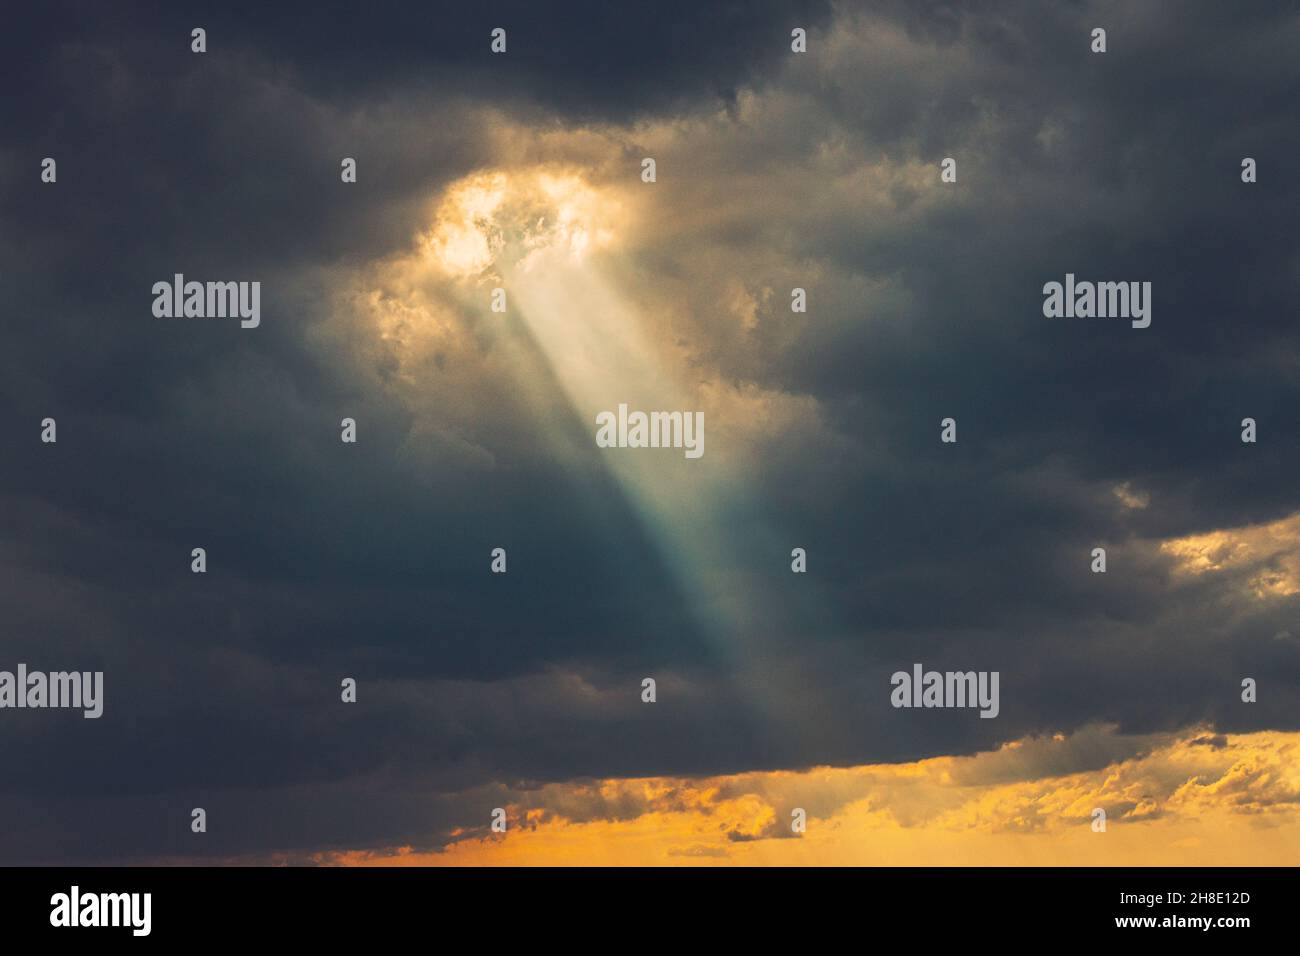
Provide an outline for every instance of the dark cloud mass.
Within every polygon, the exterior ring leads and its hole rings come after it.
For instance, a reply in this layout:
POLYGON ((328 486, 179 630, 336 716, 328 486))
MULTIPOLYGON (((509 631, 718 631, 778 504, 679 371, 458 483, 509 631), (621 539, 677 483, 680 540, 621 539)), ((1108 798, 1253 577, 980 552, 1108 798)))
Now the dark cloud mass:
POLYGON ((538 4, 51 4, 12 10, 0 38, 0 251, 4 258, 0 363, 0 666, 105 671, 105 714, 0 710, 0 862, 51 862, 306 853, 399 845, 438 847, 455 827, 480 827, 508 791, 562 780, 906 761, 1106 722, 1140 735, 1205 723, 1207 749, 1234 731, 1300 728, 1295 543, 1195 574, 1162 542, 1283 521, 1300 510, 1300 333, 1296 324, 1300 15, 1292 3, 538 4), (610 272, 694 385, 729 398, 709 413, 711 449, 693 472, 736 493, 709 506, 718 563, 690 564, 671 544, 685 530, 656 521, 601 454, 534 326, 462 307, 396 270, 450 187, 480 172, 548 164, 574 168, 645 213, 610 272), (1001 671, 1001 716, 891 709, 888 675, 912 665, 1001 671), (150 286, 173 275, 262 281, 262 326, 152 318, 150 286), (438 300, 457 329, 420 365, 368 325, 349 293, 386 284, 438 300), (1066 275, 1153 283, 1153 324, 1043 318, 1041 286, 1066 275), (634 192, 643 154, 660 159, 654 193, 634 192), (539 370, 531 390, 511 376, 507 354, 539 370), (339 157, 359 156, 358 183, 339 184, 339 157), (187 828, 194 805, 214 822, 200 841, 187 828), (357 447, 337 440, 342 416, 361 423, 357 447), (938 164, 956 156, 960 181, 940 188, 938 164), (1108 574, 1087 573, 1090 550, 1108 547, 1108 574), (1261 680, 1258 704, 1239 702, 1242 676, 1261 680), (488 574, 488 553, 508 548, 509 574, 488 574), (1088 52, 1091 27, 1108 28, 1109 53, 1088 52), (789 573, 793 546, 808 548, 809 575, 789 573), (940 418, 959 420, 957 445, 938 442, 940 418), (788 311, 793 286, 809 289, 808 315, 788 311), (358 678, 358 704, 339 703, 341 677, 358 678), (789 53, 791 27, 808 29, 809 53, 789 53), (488 32, 507 27, 509 53, 493 57, 488 32), (209 53, 189 53, 191 27, 207 28, 209 53), (189 552, 206 547, 210 573, 190 574, 189 552), (645 675, 660 680, 653 708, 638 699, 645 675), (1243 417, 1258 419, 1259 443, 1238 441, 1243 417), (44 156, 58 159, 57 185, 38 180, 44 156), (44 417, 58 419, 58 444, 39 443, 44 417), (1243 156, 1258 160, 1259 182, 1240 182, 1243 156))

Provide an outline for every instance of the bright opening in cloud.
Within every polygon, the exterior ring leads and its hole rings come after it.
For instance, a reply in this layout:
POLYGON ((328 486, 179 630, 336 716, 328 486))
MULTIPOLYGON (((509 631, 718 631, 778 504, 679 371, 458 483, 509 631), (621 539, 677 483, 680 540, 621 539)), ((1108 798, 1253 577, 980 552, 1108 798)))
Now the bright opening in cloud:
POLYGON ((615 227, 623 206, 608 192, 593 187, 577 171, 540 168, 526 170, 480 172, 451 185, 435 211, 433 227, 419 238, 427 261, 452 278, 466 279, 514 267, 526 272, 539 264, 539 257, 554 251, 573 262, 581 262, 589 252, 611 246, 615 237, 615 227))

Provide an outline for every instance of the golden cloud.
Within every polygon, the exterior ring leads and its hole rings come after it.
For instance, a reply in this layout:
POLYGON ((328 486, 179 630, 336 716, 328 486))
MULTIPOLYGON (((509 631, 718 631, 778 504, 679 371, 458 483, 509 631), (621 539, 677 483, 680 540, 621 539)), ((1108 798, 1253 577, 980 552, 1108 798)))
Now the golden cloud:
POLYGON ((1300 512, 1270 523, 1220 530, 1168 540, 1161 544, 1160 551, 1175 558, 1175 573, 1192 576, 1212 573, 1234 573, 1244 575, 1251 591, 1257 598, 1286 597, 1300 592, 1300 512))
POLYGON ((512 829, 493 838, 480 829, 465 832, 439 852, 421 854, 408 848, 324 855, 317 862, 362 865, 709 865, 713 864, 864 865, 1102 865, 1293 864, 1300 840, 1300 733, 1265 732, 1229 737, 1196 727, 1177 734, 1125 736, 1108 727, 1090 727, 1073 734, 1027 738, 975 756, 934 758, 907 764, 764 772, 701 779, 659 778, 552 784, 526 794, 508 810, 512 829), (796 807, 806 811, 807 831, 798 834, 790 827, 796 807), (1096 809, 1106 810, 1107 831, 1095 832, 1091 823, 1096 809))

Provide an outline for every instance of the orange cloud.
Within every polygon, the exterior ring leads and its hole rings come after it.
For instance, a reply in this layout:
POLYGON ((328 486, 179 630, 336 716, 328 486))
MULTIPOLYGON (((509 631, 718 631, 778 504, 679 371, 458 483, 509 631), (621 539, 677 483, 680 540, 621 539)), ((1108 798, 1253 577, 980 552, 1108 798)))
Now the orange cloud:
POLYGON ((1265 732, 1229 737, 1194 728, 1178 734, 1124 736, 1109 727, 1091 727, 1074 734, 1029 738, 975 756, 934 758, 909 764, 764 772, 703 779, 658 778, 555 784, 525 793, 509 808, 510 828, 505 835, 468 831, 439 852, 423 853, 404 848, 320 855, 317 863, 361 865, 1292 865, 1300 846, 1300 733, 1265 732), (806 832, 795 833, 790 824, 796 807, 807 812, 806 832), (1093 832, 1094 809, 1106 810, 1106 832, 1093 832))
POLYGON ((1270 523, 1220 530, 1168 540, 1160 545, 1161 551, 1175 558, 1177 572, 1184 575, 1200 575, 1212 572, 1232 572, 1244 575, 1251 591, 1258 598, 1289 596, 1300 592, 1300 512, 1270 523))

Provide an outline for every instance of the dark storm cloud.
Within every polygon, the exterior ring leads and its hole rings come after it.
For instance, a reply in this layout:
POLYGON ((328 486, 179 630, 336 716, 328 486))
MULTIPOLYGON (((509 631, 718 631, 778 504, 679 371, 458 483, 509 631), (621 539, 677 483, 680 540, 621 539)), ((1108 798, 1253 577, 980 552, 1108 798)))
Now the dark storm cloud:
MULTIPOLYGON (((1294 726, 1300 675, 1289 625, 1295 599, 1252 605, 1242 575, 1176 583, 1151 540, 1282 517, 1297 509, 1295 177, 1296 16, 1290 7, 899 4, 844 8, 832 29, 824 5, 485 6, 297 7, 230 4, 129 14, 108 5, 56 6, 5 30, 6 116, 0 150, 0 247, 5 257, 0 559, 1 665, 106 670, 105 719, 55 712, 3 713, 0 859, 29 861, 435 844, 456 825, 480 826, 510 784, 616 775, 701 774, 966 752, 1026 733, 1112 720, 1141 733, 1209 720, 1225 731, 1294 726), (756 544, 774 526, 808 549, 826 601, 811 609, 781 550, 742 549, 773 613, 761 625, 789 686, 750 685, 724 667, 617 484, 594 460, 550 458, 519 428, 509 384, 479 394, 490 469, 415 466, 401 456, 415 414, 378 388, 386 369, 361 367, 354 339, 319 348, 332 304, 313 276, 387 257, 425 225, 429 198, 458 177, 498 160, 480 111, 496 107, 543 127, 744 113, 736 91, 786 92, 794 105, 687 147, 697 187, 723 203, 751 167, 801 186, 745 206, 729 233, 708 222, 680 248, 644 250, 667 274, 712 250, 738 271, 770 260, 762 216, 780 220, 778 292, 746 341, 713 322, 715 302, 692 303, 691 345, 720 380, 816 398, 837 443, 773 435, 750 505, 736 507, 735 541, 756 544), (263 328, 152 320, 148 287, 172 274, 263 281, 263 328), (911 664, 1003 671, 1001 718, 890 709, 889 674, 911 664), (868 216, 814 176, 820 147, 857 165, 959 158, 960 199, 937 204, 903 175, 868 216), (1040 286, 1065 274, 1154 282, 1154 325, 1042 318, 1040 286), (823 270, 805 335, 781 336, 778 314, 809 263, 823 270), (812 60, 842 38, 836 65, 786 64, 790 26, 809 27, 812 60), (1238 677, 1269 675, 1255 710, 1236 703, 1238 677), (1151 497, 1149 508, 1121 509, 1110 488, 1127 480, 1151 497), (363 458, 337 442, 343 414, 362 421, 363 458), (363 157, 357 187, 338 188, 338 157, 363 157), (645 673, 662 675, 652 718, 636 696, 645 673), (486 575, 487 553, 502 544, 512 556, 509 576, 486 575), (1085 39, 1092 25, 1108 26, 1111 52, 1094 58, 1085 39), (1111 573, 1086 574, 1089 549, 1110 547, 1111 573), (190 807, 208 808, 213 832, 190 839, 190 807), (510 54, 491 59, 487 31, 508 28, 510 54), (343 675, 362 682, 355 709, 337 703, 343 675), (1241 446, 1237 422, 1260 419, 1261 444, 1241 446), (35 441, 44 415, 59 419, 58 446, 35 441), (959 445, 939 445, 938 420, 959 419, 959 445), (36 181, 44 155, 59 159, 57 188, 36 181), (207 547, 211 573, 189 574, 189 549, 207 547), (207 27, 210 53, 188 53, 188 30, 207 27), (1260 161, 1260 183, 1239 182, 1243 155, 1260 161), (891 291, 859 300, 864 278, 891 291)), ((562 436, 587 443, 586 423, 554 413, 562 436)))
POLYGON ((834 606, 851 631, 861 628, 882 670, 859 687, 860 663, 812 685, 838 701, 833 711, 871 751, 983 744, 1008 730, 1076 726, 1089 716, 1119 718, 1127 731, 1169 727, 1207 716, 1232 726, 1294 726, 1297 665, 1273 638, 1295 606, 1290 602, 1225 614, 1245 580, 1170 588, 1167 563, 1145 554, 1136 537, 1171 536, 1280 518, 1296 510, 1297 414, 1296 246, 1289 225, 1300 199, 1286 164, 1300 144, 1286 114, 1298 80, 1292 57, 1299 26, 1292 10, 1235 17, 1218 7, 1173 20, 1153 7, 1046 10, 1034 7, 984 9, 956 33, 867 14, 858 80, 800 100, 799 135, 818 123, 836 130, 804 146, 840 148, 871 163, 880 153, 929 164, 924 183, 897 178, 874 207, 836 187, 814 216, 804 209, 814 189, 769 213, 790 224, 789 256, 830 274, 811 294, 821 300, 802 337, 762 336, 789 323, 781 294, 762 309, 756 345, 716 351, 723 370, 770 387, 817 396, 866 451, 857 462, 792 453, 759 476, 785 523, 838 583, 834 606), (873 713, 871 691, 895 666, 911 660, 1000 669, 1016 690, 996 725, 922 726, 915 714, 873 713), (1065 275, 1152 280, 1157 318, 1147 331, 1098 320, 1044 320, 1040 288, 1065 275), (1255 710, 1239 706, 1237 677, 1278 667, 1277 698, 1255 710), (934 168, 947 155, 958 156, 962 187, 952 202, 932 201, 934 168), (1264 192, 1240 183, 1240 160, 1248 154, 1280 171, 1264 192), (1267 447, 1239 443, 1240 420, 1250 414, 1277 429, 1267 447), (875 278, 901 290, 902 303, 865 297, 844 276, 875 278), (1111 489, 1130 481, 1156 504, 1136 511, 1119 508, 1111 489), (1085 37, 1093 24, 1110 27, 1109 60, 1089 54, 1085 37), (959 420, 961 443, 948 448, 937 441, 939 420, 950 414, 959 420), (1090 549, 1110 548, 1111 575, 1086 574, 1090 549))
POLYGON ((623 118, 703 96, 730 99, 739 85, 759 76, 787 50, 791 27, 816 28, 829 21, 830 4, 824 0, 746 0, 705 4, 674 0, 652 4, 619 4, 584 0, 562 3, 490 0, 470 5, 450 2, 339 4, 278 3, 270 7, 255 0, 231 2, 106 5, 89 2, 46 4, 40 12, 23 11, 3 47, 9 66, 40 84, 32 91, 59 97, 58 80, 46 73, 47 60, 68 44, 89 43, 142 58, 163 74, 190 72, 189 33, 195 26, 207 29, 211 51, 224 50, 292 73, 306 91, 337 101, 383 98, 394 90, 422 89, 438 96, 471 94, 487 99, 519 99, 562 110, 571 118, 623 118), (489 48, 492 29, 507 29, 508 56, 494 56, 489 48))
MULTIPOLYGON (((781 49, 786 20, 752 5, 618 13, 607 5, 570 6, 553 14, 532 3, 479 8, 482 22, 451 6, 409 5, 391 10, 218 4, 192 12, 169 5, 137 13, 84 4, 50 6, 5 30, 6 114, 3 150, 7 325, 3 363, 9 457, 4 470, 7 658, 107 670, 122 720, 95 730, 15 718, 3 734, 16 760, 50 772, 7 776, 3 788, 20 802, 75 793, 90 779, 104 799, 218 787, 312 785, 425 762, 438 771, 436 786, 465 788, 464 755, 485 752, 472 778, 520 772, 489 739, 509 740, 511 700, 468 727, 469 713, 437 715, 398 699, 375 721, 328 731, 339 679, 346 672, 370 691, 380 677, 506 678, 548 662, 606 654, 647 667, 675 656, 708 660, 615 488, 598 472, 577 481, 549 465, 418 483, 391 462, 411 422, 401 409, 369 399, 347 365, 301 347, 324 305, 290 283, 297 271, 384 254, 409 241, 433 192, 491 157, 467 115, 476 101, 626 118, 702 92, 721 97, 781 49), (148 321, 146 289, 177 270, 199 278, 257 277, 265 286, 264 310, 295 320, 267 322, 257 343, 216 326, 165 329, 148 321), (363 438, 390 467, 356 469, 338 454, 336 422, 345 413, 363 420, 363 438), (514 574, 490 580, 463 559, 507 545, 514 574), (57 189, 29 189, 28 168, 51 153, 60 163, 57 189), (28 426, 49 414, 59 419, 60 445, 34 449, 28 426), (195 587, 187 556, 196 543, 209 549, 212 588, 195 587), (351 191, 337 189, 339 156, 361 156, 362 181, 351 191), (510 57, 488 59, 488 31, 498 24, 510 30, 510 57), (208 29, 209 54, 189 53, 189 29, 208 29)), ((9 844, 22 859, 162 850, 157 839, 134 833, 116 809, 92 842, 61 817, 47 843, 9 844)), ((527 737, 558 716, 540 703, 527 737)))

